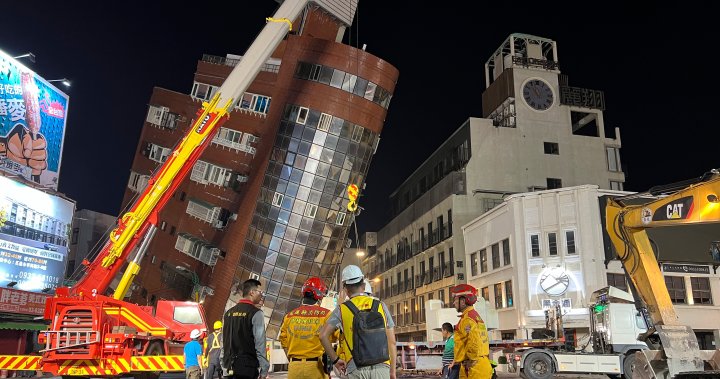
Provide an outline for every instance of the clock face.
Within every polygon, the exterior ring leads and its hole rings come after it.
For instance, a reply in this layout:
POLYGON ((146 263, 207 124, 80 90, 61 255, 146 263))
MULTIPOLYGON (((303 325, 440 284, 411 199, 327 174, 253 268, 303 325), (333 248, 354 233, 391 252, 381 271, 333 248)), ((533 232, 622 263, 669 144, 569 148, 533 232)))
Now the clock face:
POLYGON ((554 99, 554 94, 549 84, 542 80, 538 79, 531 79, 525 83, 522 90, 524 99, 528 106, 536 110, 543 111, 548 109, 552 106, 554 99))
POLYGON ((540 278, 540 286, 544 292, 551 296, 560 296, 566 292, 570 283, 570 279, 567 273, 562 268, 555 268, 544 271, 540 278))

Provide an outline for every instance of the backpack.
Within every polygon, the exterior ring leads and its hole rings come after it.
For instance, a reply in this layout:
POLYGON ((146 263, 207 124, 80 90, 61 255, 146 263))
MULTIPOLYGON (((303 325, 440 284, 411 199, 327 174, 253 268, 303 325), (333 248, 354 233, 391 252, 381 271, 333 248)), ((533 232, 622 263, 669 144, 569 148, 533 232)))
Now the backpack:
POLYGON ((352 336, 354 349, 350 348, 346 341, 347 346, 357 367, 369 366, 387 361, 389 360, 388 342, 387 340, 385 319, 379 311, 380 301, 373 299, 371 309, 364 311, 360 311, 353 302, 349 300, 343 303, 353 314, 353 322, 352 320, 353 331, 352 336))

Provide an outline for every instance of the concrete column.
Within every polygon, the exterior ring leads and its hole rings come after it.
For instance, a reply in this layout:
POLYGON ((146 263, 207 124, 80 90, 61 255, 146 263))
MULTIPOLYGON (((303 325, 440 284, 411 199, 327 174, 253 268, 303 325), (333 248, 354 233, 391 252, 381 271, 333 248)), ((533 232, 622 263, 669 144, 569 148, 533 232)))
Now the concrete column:
POLYGON ((684 279, 685 287, 685 294, 686 300, 688 305, 693 305, 694 303, 692 292, 691 280, 689 276, 684 276, 683 279, 684 279))

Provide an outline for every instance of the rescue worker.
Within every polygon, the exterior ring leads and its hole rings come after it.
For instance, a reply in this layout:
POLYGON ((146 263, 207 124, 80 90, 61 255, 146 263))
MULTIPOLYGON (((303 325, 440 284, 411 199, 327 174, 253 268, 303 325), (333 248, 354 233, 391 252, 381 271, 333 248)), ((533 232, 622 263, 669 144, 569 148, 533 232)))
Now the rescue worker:
MULTIPOLYGON (((396 360, 394 322, 386 305, 381 301, 378 310, 384 319, 389 357, 387 361, 367 366, 357 367, 352 357, 352 351, 360 348, 364 349, 373 348, 369 346, 354 346, 352 325, 355 316, 347 305, 340 305, 332 311, 327 321, 320 330, 320 340, 331 363, 342 375, 346 375, 351 379, 396 379, 396 360), (347 360, 341 357, 333 350, 330 338, 339 329, 346 348, 344 350, 347 360)), ((364 294, 365 289, 364 276, 361 269, 353 264, 344 268, 341 275, 341 279, 346 293, 350 299, 345 302, 352 302, 355 307, 362 311, 370 310, 374 301, 379 301, 364 294)))
POLYGON ((222 348, 222 322, 218 320, 214 322, 213 326, 214 332, 204 340, 204 359, 206 371, 205 372, 205 379, 213 379, 216 373, 218 374, 218 378, 222 379, 223 375, 221 366, 220 355, 222 348))
POLYGON ((184 349, 185 371, 187 379, 198 379, 202 378, 202 371, 200 365, 202 357, 202 347, 198 341, 202 334, 199 329, 193 329, 190 334, 191 341, 185 344, 184 349))
POLYGON ((260 379, 267 379, 270 366, 266 353, 266 336, 263 311, 258 308, 265 294, 260 290, 261 284, 257 279, 247 279, 242 286, 242 299, 234 306, 225 312, 223 323, 223 336, 222 365, 224 373, 234 379, 257 379, 259 374, 260 379))
POLYGON ((322 357, 323 351, 318 335, 320 329, 330 315, 330 310, 319 306, 319 302, 323 299, 327 292, 327 285, 319 277, 311 277, 304 284, 302 288, 302 305, 286 314, 280 329, 279 340, 289 360, 288 379, 323 379, 328 378, 325 369, 322 357))
POLYGON ((473 306, 477 300, 477 288, 467 284, 460 284, 449 289, 453 297, 453 304, 457 311, 462 313, 459 321, 455 328, 454 338, 455 342, 454 351, 454 364, 460 366, 460 379, 490 379, 492 375, 492 368, 489 361, 489 343, 486 326, 484 322, 473 306))
MULTIPOLYGON (((338 334, 339 341, 336 349, 336 353, 341 360, 348 362, 350 355, 346 353, 347 344, 344 340, 345 337, 343 333, 335 333, 338 334)), ((366 279, 363 281, 365 282, 364 293, 365 295, 380 300, 375 296, 373 295, 372 288, 370 282, 366 279)), ((341 324, 339 331, 340 332, 342 331, 342 326, 341 324)))

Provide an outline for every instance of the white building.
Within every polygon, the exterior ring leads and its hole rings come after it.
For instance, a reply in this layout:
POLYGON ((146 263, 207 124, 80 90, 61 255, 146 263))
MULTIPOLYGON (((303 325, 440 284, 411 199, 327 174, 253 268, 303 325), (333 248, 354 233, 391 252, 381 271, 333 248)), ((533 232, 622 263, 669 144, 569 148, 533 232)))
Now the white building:
POLYGON ((616 127, 613 136, 606 136, 603 116, 604 94, 600 91, 568 86, 567 77, 560 74, 557 58, 557 45, 553 40, 522 34, 512 34, 492 55, 485 66, 487 88, 482 95, 483 118, 470 118, 423 163, 391 196, 391 220, 378 233, 377 254, 370 255, 365 262, 365 270, 380 283, 378 293, 389 306, 396 320, 398 341, 419 341, 425 338, 425 302, 436 298, 448 303, 450 286, 465 282, 469 273, 465 266, 466 249, 459 227, 501 203, 503 195, 588 184, 607 189, 622 190, 624 179, 619 157, 620 142, 619 131, 616 127))
MULTIPOLYGON (((604 195, 625 195, 625 192, 601 190, 592 184, 575 187, 511 195, 495 208, 463 226, 463 236, 465 241, 468 282, 478 288, 484 297, 494 305, 498 313, 498 329, 492 332, 491 339, 528 338, 534 329, 543 329, 545 324, 544 310, 558 300, 563 308, 566 337, 574 339, 579 346, 585 345, 589 326, 588 301, 592 292, 609 284, 628 290, 620 261, 609 261, 606 269, 606 245, 603 238, 604 227, 600 216, 604 209, 600 205, 599 198, 604 195)), ((671 295, 681 321, 695 329, 701 348, 713 349, 720 330, 720 278, 710 266, 663 262, 662 266, 671 295)))

